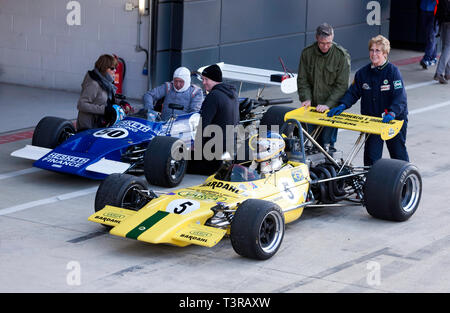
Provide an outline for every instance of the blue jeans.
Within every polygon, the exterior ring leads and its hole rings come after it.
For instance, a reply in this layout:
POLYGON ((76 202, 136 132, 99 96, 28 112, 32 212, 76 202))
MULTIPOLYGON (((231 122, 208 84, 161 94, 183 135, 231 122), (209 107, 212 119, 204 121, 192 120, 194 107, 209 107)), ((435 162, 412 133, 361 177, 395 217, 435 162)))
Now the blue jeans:
POLYGON ((425 44, 426 44, 425 49, 425 53, 422 61, 430 61, 434 60, 437 56, 437 43, 436 36, 438 32, 438 27, 435 23, 434 12, 421 11, 421 15, 422 27, 424 28, 426 37, 425 44))

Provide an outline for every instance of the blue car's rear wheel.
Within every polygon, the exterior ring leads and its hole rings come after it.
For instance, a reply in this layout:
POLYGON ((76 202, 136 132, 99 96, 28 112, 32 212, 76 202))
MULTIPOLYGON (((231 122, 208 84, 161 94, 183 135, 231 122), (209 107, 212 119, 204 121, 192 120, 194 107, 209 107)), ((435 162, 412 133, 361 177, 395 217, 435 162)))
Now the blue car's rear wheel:
POLYGON ((53 149, 57 147, 75 133, 75 128, 71 121, 64 119, 56 117, 49 116, 41 119, 37 125, 34 131, 32 141, 32 145, 42 147, 53 149))
POLYGON ((161 136, 155 136, 149 144, 144 156, 144 171, 146 179, 150 184, 165 187, 175 187, 181 182, 186 172, 187 165, 187 161, 185 156, 186 148, 182 141, 175 137, 161 136))

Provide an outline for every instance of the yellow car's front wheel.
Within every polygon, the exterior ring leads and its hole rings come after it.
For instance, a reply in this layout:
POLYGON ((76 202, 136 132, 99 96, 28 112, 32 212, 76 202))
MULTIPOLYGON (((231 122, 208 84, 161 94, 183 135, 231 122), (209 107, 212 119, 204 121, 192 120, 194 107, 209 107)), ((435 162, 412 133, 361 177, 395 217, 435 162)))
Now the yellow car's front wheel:
POLYGON ((285 227, 284 216, 279 206, 271 202, 257 199, 250 199, 243 202, 237 209, 235 213, 231 224, 230 237, 233 248, 239 255, 254 259, 264 260, 273 256, 278 250, 284 237, 285 227))

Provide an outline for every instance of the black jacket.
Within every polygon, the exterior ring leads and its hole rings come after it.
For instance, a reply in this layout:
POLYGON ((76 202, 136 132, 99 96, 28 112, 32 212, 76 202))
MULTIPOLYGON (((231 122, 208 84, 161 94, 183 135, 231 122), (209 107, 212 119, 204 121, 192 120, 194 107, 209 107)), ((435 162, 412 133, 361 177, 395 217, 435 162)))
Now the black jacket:
MULTIPOLYGON (((234 86, 225 83, 221 83, 213 87, 203 102, 202 107, 200 112, 202 124, 203 144, 211 137, 204 137, 204 129, 209 125, 218 125, 222 130, 224 147, 225 147, 226 137, 226 126, 231 125, 236 126, 239 122, 239 103, 236 90, 234 86)), ((215 133, 212 137, 218 136, 215 133)))

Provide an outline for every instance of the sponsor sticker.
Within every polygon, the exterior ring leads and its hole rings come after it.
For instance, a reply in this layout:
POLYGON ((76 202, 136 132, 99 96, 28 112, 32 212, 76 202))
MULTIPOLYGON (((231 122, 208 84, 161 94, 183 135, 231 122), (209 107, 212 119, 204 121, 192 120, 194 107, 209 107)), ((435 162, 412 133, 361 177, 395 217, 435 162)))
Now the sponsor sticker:
POLYGON ((294 169, 291 171, 291 175, 294 181, 294 182, 298 182, 303 180, 304 178, 303 173, 301 169, 294 169))
POLYGON ((196 236, 205 237, 211 237, 212 235, 211 233, 199 230, 191 230, 189 233, 192 235, 196 236))
POLYGON ((395 81, 393 82, 394 88, 395 89, 399 89, 403 88, 402 81, 400 80, 395 81))
POLYGON ((218 201, 222 202, 227 201, 227 197, 225 197, 218 193, 210 191, 198 191, 200 192, 194 191, 181 191, 177 193, 179 194, 177 195, 191 199, 193 199, 203 201, 212 201, 216 202, 218 201))
POLYGON ((386 85, 381 85, 381 91, 389 91, 390 89, 390 85, 388 84, 386 85))
POLYGON ((191 241, 197 241, 206 243, 209 240, 206 238, 203 237, 205 236, 198 236, 189 234, 185 234, 183 233, 179 235, 181 236, 179 237, 189 239, 191 241))
POLYGON ((120 128, 124 128, 131 131, 135 133, 139 131, 145 133, 151 130, 151 127, 139 122, 131 120, 122 120, 115 124, 116 127, 120 128))
POLYGON ((213 189, 218 188, 223 189, 237 194, 241 191, 240 190, 232 185, 232 184, 214 181, 211 181, 207 183, 202 185, 202 186, 209 187, 213 189))
POLYGON ((89 161, 89 158, 86 158, 68 155, 52 152, 40 161, 51 163, 52 167, 56 167, 60 168, 63 166, 78 168, 89 161))

